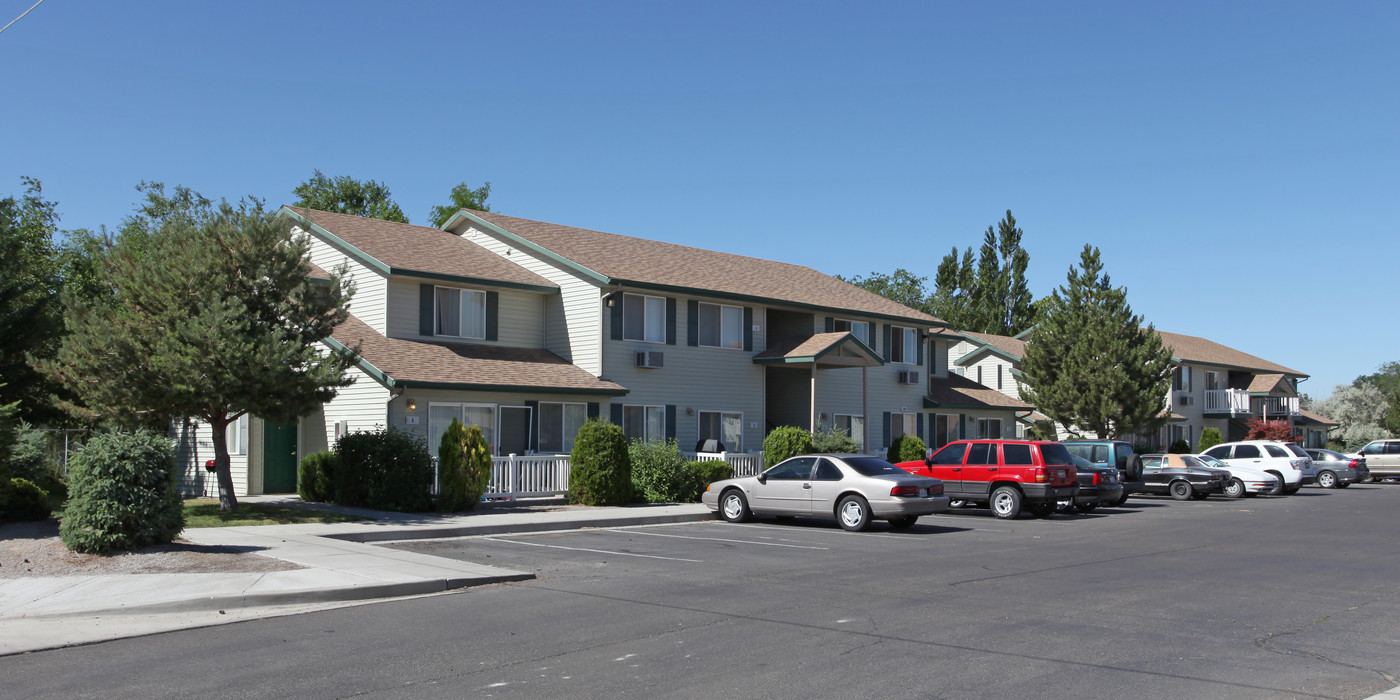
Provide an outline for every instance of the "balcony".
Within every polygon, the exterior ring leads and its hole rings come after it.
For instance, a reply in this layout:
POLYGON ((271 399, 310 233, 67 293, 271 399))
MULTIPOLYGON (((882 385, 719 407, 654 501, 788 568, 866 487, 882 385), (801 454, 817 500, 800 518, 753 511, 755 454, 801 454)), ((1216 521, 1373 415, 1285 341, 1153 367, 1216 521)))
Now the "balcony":
POLYGON ((1288 416, 1295 416, 1300 414, 1299 398, 1295 397, 1266 397, 1255 400, 1253 409, 1256 414, 1269 419, 1276 419, 1288 416))
POLYGON ((1213 418, 1241 416, 1251 415, 1250 393, 1246 390, 1238 389, 1205 390, 1205 402, 1204 413, 1205 417, 1213 418))

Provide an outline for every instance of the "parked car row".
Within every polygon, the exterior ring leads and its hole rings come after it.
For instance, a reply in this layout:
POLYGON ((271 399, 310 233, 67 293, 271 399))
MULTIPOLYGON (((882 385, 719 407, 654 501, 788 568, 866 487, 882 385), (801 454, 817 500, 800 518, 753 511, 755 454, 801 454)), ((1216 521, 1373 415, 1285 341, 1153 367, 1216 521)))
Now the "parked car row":
MULTIPOLYGON (((1041 518, 1058 510, 1088 513, 1102 506, 1122 505, 1132 493, 1168 495, 1177 500, 1201 500, 1217 493, 1229 498, 1293 494, 1306 482, 1326 488, 1340 488, 1372 478, 1366 459, 1324 450, 1306 450, 1290 443, 1254 440, 1219 444, 1200 454, 1136 454, 1129 443, 1113 440, 1072 440, 1063 442, 1028 440, 974 439, 951 442, 922 460, 893 464, 877 457, 840 454, 801 455, 784 461, 755 476, 729 479, 710 483, 701 501, 727 521, 743 522, 757 515, 830 517, 847 530, 862 531, 874 520, 887 520, 893 529, 907 529, 921 516, 944 512, 955 506, 988 507, 996 518, 1014 519, 1024 511, 1041 518)), ((1395 441, 1396 453, 1400 459, 1400 440, 1395 441)), ((1376 454, 1389 454, 1387 444, 1376 454)))

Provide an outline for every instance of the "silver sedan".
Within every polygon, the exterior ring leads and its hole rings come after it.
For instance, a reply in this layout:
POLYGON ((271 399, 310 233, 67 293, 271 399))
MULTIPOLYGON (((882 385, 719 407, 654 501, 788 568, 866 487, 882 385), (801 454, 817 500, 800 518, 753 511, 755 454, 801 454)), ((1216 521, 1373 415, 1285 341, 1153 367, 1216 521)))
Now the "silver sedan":
POLYGON ((834 517, 845 530, 864 531, 873 519, 887 520, 893 529, 905 529, 913 525, 919 516, 943 512, 949 508, 949 498, 943 495, 943 482, 937 479, 913 475, 879 458, 854 455, 821 454, 792 457, 755 476, 718 481, 709 485, 701 501, 728 522, 743 522, 755 515, 834 517))

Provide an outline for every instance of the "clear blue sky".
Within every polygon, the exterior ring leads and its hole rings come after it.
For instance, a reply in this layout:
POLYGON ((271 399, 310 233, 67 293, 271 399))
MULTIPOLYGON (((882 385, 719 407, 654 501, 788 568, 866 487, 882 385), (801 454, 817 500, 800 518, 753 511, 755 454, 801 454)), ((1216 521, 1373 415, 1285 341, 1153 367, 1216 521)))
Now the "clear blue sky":
MULTIPOLYGON (((1202 336, 1313 375, 1302 388, 1316 398, 1400 355, 1396 265, 1400 252, 1395 210, 1400 187, 1400 2, 935 3, 725 2, 113 2, 50 0, 0 35, 0 61, 8 79, 1 116, 0 193, 17 194, 22 174, 40 178, 68 228, 117 225, 132 209, 141 179, 183 184, 217 198, 253 194, 280 205, 313 170, 382 181, 416 224, 459 182, 493 183, 492 208, 506 214, 798 263, 845 276, 907 268, 930 276, 949 248, 971 246, 1009 207, 1025 229, 1032 291, 1040 297, 1061 283, 1085 242, 1099 246, 1114 284, 1127 286, 1132 307, 1163 330, 1202 336)), ((33 0, 0 0, 0 25, 19 15, 33 0)))

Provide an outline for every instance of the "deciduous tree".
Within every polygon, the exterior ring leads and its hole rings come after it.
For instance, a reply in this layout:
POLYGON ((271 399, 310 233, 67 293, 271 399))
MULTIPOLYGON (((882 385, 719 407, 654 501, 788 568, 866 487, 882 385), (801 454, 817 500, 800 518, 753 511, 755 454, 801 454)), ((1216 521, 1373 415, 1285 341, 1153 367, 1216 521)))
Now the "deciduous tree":
POLYGON ((1329 397, 1315 403, 1313 411, 1338 422, 1338 426, 1331 431, 1331 437, 1344 443, 1348 449, 1358 449, 1371 440, 1391 437, 1392 433, 1384 427, 1390 403, 1385 393, 1374 384, 1364 382, 1359 384, 1337 385, 1329 397))
POLYGON ((440 227, 460 209, 467 209, 487 212, 491 211, 487 202, 491 192, 491 183, 487 182, 479 188, 472 189, 464 181, 452 188, 449 204, 435 207, 430 211, 429 218, 434 226, 440 227))
POLYGON ((410 221, 398 205, 392 200, 389 188, 383 183, 371 180, 363 181, 347 176, 327 177, 318 169, 313 172, 313 176, 295 188, 292 193, 299 198, 295 205, 319 210, 405 223, 410 221))
POLYGON ((869 276, 859 276, 849 279, 837 276, 844 281, 885 297, 910 308, 929 313, 928 293, 923 284, 928 278, 918 276, 904 268, 900 268, 890 275, 872 272, 869 276))
POLYGON ((1025 383, 1021 397, 1061 424, 1077 426, 1103 439, 1161 426, 1172 369, 1171 355, 1150 323, 1144 329, 1142 316, 1133 314, 1123 287, 1114 288, 1103 269, 1098 248, 1085 244, 1078 270, 1070 268, 1066 284, 1056 289, 1045 306, 1045 315, 1030 334, 1023 361, 1025 383))

